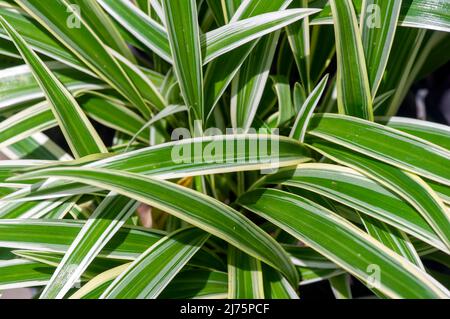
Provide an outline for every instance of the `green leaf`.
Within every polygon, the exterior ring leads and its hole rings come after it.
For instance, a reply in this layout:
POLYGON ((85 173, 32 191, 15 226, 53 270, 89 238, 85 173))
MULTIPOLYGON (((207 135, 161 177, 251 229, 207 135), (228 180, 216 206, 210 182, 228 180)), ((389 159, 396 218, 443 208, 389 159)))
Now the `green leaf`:
POLYGON ((108 45, 112 49, 118 52, 128 60, 135 63, 136 61, 128 46, 119 31, 99 4, 95 1, 71 0, 71 2, 79 7, 80 12, 86 13, 82 16, 86 18, 86 22, 97 34, 104 44, 108 45))
MULTIPOLYGON (((32 71, 27 64, 4 69, 0 71, 0 108, 2 111, 13 111, 17 109, 21 109, 23 104, 37 100, 41 100, 46 97, 33 75, 32 71)), ((58 79, 70 92, 75 93, 80 91, 95 90, 99 90, 108 87, 102 84, 96 79, 89 77, 58 62, 50 62, 45 64, 58 79)))
POLYGON ((330 0, 330 4, 333 12, 333 16, 335 32, 337 60, 337 94, 339 113, 345 114, 369 120, 373 120, 372 100, 370 89, 369 81, 361 36, 355 12, 351 0, 330 0))
POLYGON ((381 123, 393 128, 415 136, 428 141, 432 143, 440 146, 450 151, 450 128, 446 125, 425 121, 410 118, 396 117, 380 117, 375 120, 381 123))
MULTIPOLYGON (((291 24, 286 27, 287 36, 299 73, 301 81, 304 87, 310 92, 312 86, 310 77, 311 63, 310 38, 310 34, 309 17, 305 17, 302 21, 291 24)), ((301 0, 294 4, 300 4, 301 7, 306 8, 308 7, 308 0, 301 0)))
POLYGON ((384 245, 410 261, 412 263, 416 265, 420 268, 424 270, 425 269, 419 256, 414 247, 405 233, 397 229, 377 220, 370 217, 364 216, 362 219, 364 225, 369 235, 370 235, 384 245))
MULTIPOLYGON (((83 274, 83 277, 87 277, 91 278, 104 271, 113 267, 127 263, 128 263, 128 260, 136 260, 144 251, 148 249, 148 245, 141 245, 145 250, 137 249, 125 259, 116 259, 115 257, 107 256, 97 256, 92 262, 83 274)), ((204 270, 217 270, 224 271, 226 268, 221 258, 206 248, 201 248, 191 259, 186 267, 195 267, 204 270)), ((30 260, 36 261, 55 267, 57 267, 64 257, 64 254, 59 252, 42 251, 30 250, 13 250, 14 255, 30 260)), ((166 234, 162 231, 160 235, 160 239, 166 234)))
POLYGON ((204 117, 203 94, 203 84, 202 55, 197 14, 197 6, 195 0, 163 0, 163 6, 171 50, 174 61, 174 69, 185 103, 192 111, 193 120, 199 120, 203 121, 204 117))
MULTIPOLYGON (((95 75, 78 58, 77 56, 67 49, 56 40, 43 28, 38 24, 32 22, 32 18, 22 11, 15 11, 0 7, 0 13, 25 40, 30 45, 32 49, 49 57, 61 62, 85 73, 91 75, 95 75)), ((4 29, 0 26, 0 37, 10 40, 9 36, 4 29)))
POLYGON ((308 134, 323 139, 351 150, 411 172, 446 185, 450 186, 450 170, 448 170, 450 163, 450 152, 438 146, 413 136, 391 128, 359 119, 333 114, 315 115, 311 120, 308 134))
MULTIPOLYGON (((28 250, 13 250, 12 253, 17 256, 32 261, 39 262, 46 265, 56 268, 61 261, 64 255, 59 253, 28 250)), ((104 271, 113 267, 126 263, 126 261, 103 257, 99 257, 89 266, 83 274, 80 280, 84 280, 87 278, 91 278, 104 271)))
POLYGON ((419 62, 418 60, 423 47, 427 45, 427 34, 426 30, 420 29, 409 29, 401 28, 397 30, 396 35, 391 52, 391 57, 386 68, 385 76, 379 88, 380 93, 388 92, 393 90, 394 94, 390 99, 377 108, 376 115, 387 116, 394 116, 409 90, 415 77, 412 73, 415 67, 419 62))
POLYGON ((94 277, 72 295, 68 299, 92 299, 99 298, 105 290, 112 282, 116 278, 125 270, 128 268, 131 263, 121 265, 110 269, 103 272, 94 277))
POLYGON ((22 175, 22 178, 43 178, 56 177, 84 183, 118 193, 167 212, 226 241, 247 253, 273 266, 283 272, 291 282, 295 283, 297 274, 284 251, 279 244, 244 216, 230 207, 210 197, 189 189, 168 182, 155 180, 141 175, 104 169, 70 168, 61 169, 46 169, 22 175))
POLYGON ((137 89, 144 99, 150 103, 155 109, 162 110, 167 104, 167 103, 154 83, 135 65, 113 50, 109 50, 112 55, 132 80, 137 89))
MULTIPOLYGON (((441 250, 449 251, 426 221, 417 211, 394 192, 384 187, 375 181, 368 178, 357 171, 352 169, 336 165, 324 164, 303 164, 298 166, 296 170, 283 172, 267 177, 265 183, 281 183, 286 186, 302 188, 316 193, 348 206, 362 213, 407 232, 407 233, 420 239, 441 250)), ((316 264, 307 264, 307 266, 318 268, 316 264)))
POLYGON ((350 287, 350 276, 347 274, 341 274, 343 275, 336 276, 329 279, 330 285, 332 289, 332 291, 336 299, 352 299, 352 295, 350 287))
MULTIPOLYGON (((450 32, 450 19, 448 13, 449 9, 449 5, 447 2, 439 0, 409 0, 407 1, 403 1, 400 13, 399 24, 400 26, 407 27, 429 29, 450 32)), ((332 24, 331 10, 329 6, 326 6, 319 15, 315 16, 311 23, 314 24, 332 24)), ((352 0, 356 10, 359 12, 362 6, 363 0, 352 0)))
MULTIPOLYGON (((0 55, 3 56, 16 59, 21 59, 20 54, 18 54, 14 44, 13 44, 5 39, 0 38, 0 55)), ((1 37, 1 32, 0 35, 1 37)))
MULTIPOLYGON (((280 167, 291 166, 310 161, 304 146, 295 140, 275 135, 257 134, 259 135, 230 135, 216 136, 192 139, 185 139, 179 142, 172 142, 121 154, 87 164, 84 166, 94 168, 108 168, 116 170, 123 170, 147 175, 160 179, 171 179, 202 175, 253 170, 268 170, 280 167), (244 148, 236 147, 236 151, 226 153, 227 145, 248 145, 244 148)), ((46 185, 41 185, 30 193, 26 189, 7 198, 12 199, 25 198, 30 199, 57 197, 76 194, 85 191, 87 187, 76 183, 56 182, 46 185)), ((73 162, 72 165, 86 164, 73 162)))
POLYGON ((130 147, 135 140, 137 138, 143 133, 145 129, 150 128, 157 122, 172 115, 176 113, 187 111, 187 107, 183 105, 169 105, 161 111, 156 115, 154 116, 146 123, 133 135, 132 139, 128 142, 127 146, 127 150, 130 147))
POLYGON ((262 273, 261 263, 259 260, 252 257, 232 246, 229 246, 227 255, 228 261, 228 279, 229 277, 228 296, 229 299, 264 299, 264 283, 262 273))
POLYGON ((305 101, 298 112, 295 122, 291 130, 290 137, 298 140, 303 143, 305 137, 307 128, 310 120, 313 114, 314 110, 318 104, 322 96, 328 81, 328 75, 326 75, 311 93, 305 101))
POLYGON ((280 127, 286 125, 295 115, 294 107, 292 101, 291 94, 291 90, 288 78, 285 76, 272 76, 273 84, 273 88, 277 96, 278 102, 278 112, 276 120, 275 127, 280 127))
POLYGON ((265 86, 266 85, 279 37, 279 32, 274 32, 259 41, 237 73, 232 82, 231 117, 233 128, 242 128, 245 132, 251 127, 259 105, 262 99, 265 86))
POLYGON ((345 271, 340 269, 325 269, 307 268, 299 267, 297 268, 300 274, 301 279, 300 284, 300 286, 304 286, 315 283, 320 282, 324 280, 328 280, 337 276, 339 276, 345 274, 345 271))
POLYGON ((230 18, 231 18, 228 13, 229 13, 226 7, 226 2, 211 0, 206 0, 208 7, 211 11, 217 24, 221 26, 229 22, 230 18))
POLYGON ((331 261, 314 250, 310 247, 284 244, 283 247, 288 253, 290 255, 291 259, 295 266, 303 268, 316 269, 338 269, 339 267, 331 261))
POLYGON ((22 259, 12 259, 14 260, 0 261, 0 290, 4 290, 45 285, 49 279, 53 270, 53 268, 37 262, 29 261, 22 259))
MULTIPOLYGON (((0 219, 0 246, 15 249, 27 249, 36 251, 66 253, 72 243, 85 224, 85 221, 60 220, 28 219, 0 219)), ((163 237, 165 233, 157 230, 140 228, 124 225, 106 245, 98 256, 126 260, 134 260, 151 245, 163 237)))
POLYGON ((42 201, 18 202, 4 202, 0 203, 0 207, 1 211, 0 217, 6 219, 19 218, 17 219, 30 218, 41 218, 51 213, 64 212, 64 208, 73 204, 69 201, 70 197, 64 197, 57 200, 42 201))
POLYGON ((377 289, 389 297, 406 298, 448 298, 450 292, 419 268, 383 246, 346 220, 322 207, 308 200, 296 195, 277 190, 269 189, 252 191, 239 199, 241 205, 273 223, 313 248, 365 283, 370 284, 370 270, 373 265, 378 266, 382 274, 379 278, 379 282, 375 283, 377 289))
POLYGON ((102 202, 88 220, 70 246, 64 257, 53 274, 52 277, 40 296, 40 299, 46 299, 63 298, 76 281, 86 269, 93 260, 125 222, 136 210, 138 203, 125 197, 109 194, 102 202))
POLYGON ((202 38, 202 46, 205 50, 203 63, 206 64, 221 55, 242 45, 286 26, 319 11, 316 9, 289 9, 287 10, 261 14, 250 18, 232 22, 205 34, 202 38))
MULTIPOLYGON (((205 101, 205 114, 212 114, 214 108, 249 54, 255 47, 257 40, 252 42, 233 50, 209 63, 205 73, 204 85, 205 101)), ((238 9, 235 15, 233 16, 232 21, 237 21, 256 16, 260 14, 277 11, 285 8, 290 4, 292 0, 279 0, 267 1, 251 0, 249 1, 244 1, 238 9)))
POLYGON ((34 135, 21 141, 14 144, 6 148, 2 149, 2 153, 6 155, 10 159, 14 160, 19 159, 29 159, 34 157, 39 159, 50 160, 72 160, 73 158, 63 150, 45 135, 41 133, 35 133, 34 135))
POLYGON ((53 112, 66 139, 73 153, 79 157, 95 153, 107 152, 106 148, 100 138, 74 98, 56 77, 42 61, 28 46, 23 39, 11 26, 4 18, 0 16, 0 22, 3 26, 10 36, 24 59, 30 67, 41 88, 45 93, 53 112))
POLYGON ((159 298, 165 299, 170 298, 182 299, 191 298, 226 298, 227 294, 228 279, 226 273, 215 271, 209 271, 196 269, 182 270, 169 284, 160 295, 159 298))
POLYGON ((266 265, 262 265, 263 275, 264 293, 265 299, 297 299, 299 298, 295 290, 283 276, 279 272, 272 268, 266 265))
MULTIPOLYGON (((227 274, 222 272, 197 269, 187 269, 179 272, 162 292, 159 297, 163 299, 176 298, 176 299, 189 298, 225 298, 227 291, 227 274)), ((91 280, 74 294, 69 299, 92 299, 99 298, 106 289, 112 282, 129 265, 123 265, 100 274, 91 280)))
MULTIPOLYGON (((100 93, 92 92, 84 95, 78 99, 81 107, 90 118, 108 127, 131 136, 137 134, 139 127, 143 126, 145 122, 143 118, 134 112, 126 105, 122 101, 114 99, 100 93)), ((143 142, 148 142, 149 138, 148 134, 142 132, 137 135, 138 139, 143 142)))
POLYGON ((314 143, 313 147, 323 153, 328 157, 344 165, 347 165, 376 180, 403 198, 417 210, 441 239, 448 249, 450 246, 450 217, 444 204, 429 186, 425 182, 415 175, 389 165, 359 154, 346 151, 338 146, 330 146, 325 143, 314 143))
POLYGON ((0 162, 0 185, 7 184, 9 184, 4 181, 10 177, 14 176, 14 171, 42 165, 46 165, 51 163, 54 161, 38 160, 3 160, 1 161, 0 162))
POLYGON ((31 136, 35 133, 51 128, 57 125, 55 118, 47 102, 46 101, 37 104, 17 113, 0 123, 0 148, 3 148, 31 136))
MULTIPOLYGON (((138 115, 132 111, 120 101, 109 98, 101 94, 90 93, 82 96, 77 99, 84 112, 92 119, 106 126, 132 136, 137 134, 136 138, 143 142, 148 142, 149 136, 143 132, 138 132, 137 129, 145 124, 144 120, 138 115)), ((0 148, 11 145, 32 135, 37 132, 40 132, 58 125, 48 102, 42 102, 33 106, 27 108, 17 113, 0 123, 0 148)))
POLYGON ((374 98, 382 79, 387 65, 390 52, 393 43, 402 4, 402 0, 367 0, 363 2, 361 18, 361 27, 362 39, 368 70, 368 76, 372 95, 374 98))
POLYGON ((16 2, 29 14, 33 17, 86 65, 107 83, 116 88, 120 93, 140 110, 143 115, 148 115, 149 111, 142 98, 137 91, 132 82, 124 71, 107 50, 106 47, 78 13, 70 7, 66 0, 55 0, 54 5, 50 7, 38 0, 17 0, 16 2), (74 19, 76 23, 80 23, 81 28, 74 28, 68 19, 74 19), (66 14, 68 9, 71 15, 66 14))
POLYGON ((100 298, 111 299, 154 299, 159 295, 173 278, 185 265, 189 260, 202 246, 209 236, 208 234, 196 228, 188 228, 179 230, 170 234, 159 241, 152 246, 137 259, 123 272, 113 282, 105 291, 100 298))
POLYGON ((172 56, 166 31, 161 25, 152 19, 137 8, 130 2, 125 0, 98 0, 99 4, 119 23, 137 39, 149 49, 168 62, 172 64, 172 56))

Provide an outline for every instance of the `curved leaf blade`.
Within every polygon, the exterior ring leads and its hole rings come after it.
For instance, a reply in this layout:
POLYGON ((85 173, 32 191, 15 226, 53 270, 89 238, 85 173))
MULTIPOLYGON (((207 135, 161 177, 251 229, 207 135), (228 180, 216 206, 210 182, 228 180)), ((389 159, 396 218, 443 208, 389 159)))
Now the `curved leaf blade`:
POLYGON ((41 294, 39 299, 46 299, 63 298, 93 260, 125 222, 136 210, 138 203, 125 197, 109 194, 102 202, 83 227, 80 232, 71 244, 64 257, 53 274, 52 277, 41 294))
POLYGON ((383 246, 349 222, 324 208, 299 196, 277 190, 268 189, 249 192, 238 200, 241 205, 267 219, 307 244, 349 272, 363 282, 367 283, 368 277, 368 270, 370 265, 378 265, 382 272, 377 289, 388 296, 395 298, 448 298, 450 292, 430 276, 411 263, 383 246))
POLYGON ((361 16, 361 25, 362 41, 368 70, 368 75, 372 96, 375 97, 386 68, 390 52, 394 39, 400 13, 402 2, 401 0, 364 0, 361 16))
POLYGON ((204 120, 203 82, 202 57, 197 11, 197 5, 195 0, 162 0, 171 51, 174 62, 173 64, 175 73, 186 105, 192 109, 194 120, 204 120))
POLYGON ((262 275, 262 267, 260 261, 246 254, 233 246, 229 246, 227 255, 228 261, 228 299, 264 299, 264 283, 262 275))
POLYGON ((80 182, 118 193, 167 212, 224 240, 255 257, 282 271, 291 282, 296 282, 297 273, 286 254, 279 244, 243 215, 230 207, 210 197, 189 189, 168 182, 155 180, 141 175, 112 170, 80 168, 52 168, 21 175, 23 178, 48 178, 53 177, 80 182))
POLYGON ((372 101, 365 57, 359 28, 355 12, 351 0, 330 0, 333 16, 335 32, 337 60, 337 96, 339 112, 345 114, 369 120, 373 120, 373 114, 372 101))
POLYGON ((153 299, 157 297, 169 283, 173 278, 185 265, 189 260, 201 247, 210 235, 196 228, 189 228, 187 229, 182 229, 170 234, 159 241, 152 246, 137 259, 123 272, 118 276, 106 290, 100 298, 111 299, 153 299))
POLYGON ((301 142, 303 142, 305 137, 307 128, 312 115, 322 96, 328 81, 328 75, 326 75, 317 85, 305 101, 298 112, 296 119, 290 133, 289 137, 299 140, 301 142))
POLYGON ((149 110, 145 103, 128 76, 108 51, 106 47, 78 13, 70 5, 66 0, 55 0, 54 5, 50 6, 38 0, 17 0, 16 2, 29 14, 34 18, 63 44, 67 48, 81 60, 95 73, 107 83, 114 87, 127 99, 137 107, 145 116, 149 116, 149 110), (78 21, 82 27, 78 28, 73 28, 71 24, 67 22, 68 16, 67 12, 72 12, 73 17, 78 21))
POLYGON ((409 171, 446 185, 450 186, 450 170, 447 169, 450 165, 450 152, 438 146, 397 130, 378 124, 373 123, 359 119, 341 115, 333 114, 323 114, 314 116, 311 120, 308 134, 328 141, 346 148, 409 171))
POLYGON ((94 153, 107 152, 106 148, 100 138, 74 98, 42 61, 28 46, 21 36, 17 33, 5 19, 0 16, 0 22, 3 26, 10 36, 24 59, 30 67, 35 77, 50 103, 53 112, 61 128, 72 151, 76 156, 80 157, 94 153))
POLYGON ((353 169, 336 165, 326 164, 303 164, 298 166, 296 170, 283 173, 276 174, 267 178, 266 183, 281 183, 287 186, 302 188, 316 193, 329 198, 357 210, 362 213, 407 232, 407 233, 420 239, 441 250, 449 251, 426 221, 417 211, 394 192, 382 186, 382 185, 353 169))
POLYGON ((347 165, 378 181, 403 198, 415 208, 434 230, 448 249, 450 246, 450 215, 440 198, 434 192, 425 182, 415 175, 389 165, 359 154, 348 152, 344 149, 335 146, 331 147, 325 143, 314 143, 313 147, 332 159, 344 165, 347 165))

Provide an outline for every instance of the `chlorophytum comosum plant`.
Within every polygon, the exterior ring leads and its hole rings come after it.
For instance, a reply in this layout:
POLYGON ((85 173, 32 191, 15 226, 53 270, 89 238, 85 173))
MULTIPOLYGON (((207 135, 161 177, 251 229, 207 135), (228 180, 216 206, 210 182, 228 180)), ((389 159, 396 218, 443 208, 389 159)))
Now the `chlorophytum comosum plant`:
POLYGON ((36 297, 45 299, 64 298, 301 298, 303 286, 325 281, 336 298, 351 298, 355 285, 365 286, 364 295, 381 298, 449 298, 450 206, 450 128, 428 121, 396 116, 412 85, 449 61, 450 2, 438 0, 69 0, 0 0, 0 148, 5 157, 0 163, 0 291, 33 286, 36 297))

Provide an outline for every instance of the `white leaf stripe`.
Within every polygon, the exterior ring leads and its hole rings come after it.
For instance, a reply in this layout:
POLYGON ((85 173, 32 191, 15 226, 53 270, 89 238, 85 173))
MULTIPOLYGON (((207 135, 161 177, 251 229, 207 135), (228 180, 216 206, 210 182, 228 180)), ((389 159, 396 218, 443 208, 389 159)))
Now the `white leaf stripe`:
POLYGON ((344 218, 309 200, 283 191, 272 189, 263 189, 249 192, 238 200, 241 205, 273 223, 305 243, 364 282, 368 280, 367 268, 368 264, 378 264, 384 275, 377 284, 377 289, 392 298, 427 296, 431 298, 446 298, 450 297, 450 292, 432 277, 413 264, 384 246, 344 218), (327 227, 327 233, 319 231, 323 229, 327 227), (410 288, 417 285, 417 289, 410 288), (348 238, 344 243, 344 237, 348 238), (336 247, 341 245, 342 249, 336 247), (291 214, 296 211, 296 215, 291 214))
POLYGON ((40 299, 59 298, 63 298, 68 291, 106 244, 123 225, 128 218, 134 213, 139 203, 124 197, 109 193, 93 214, 85 224, 70 246, 54 273, 49 283, 40 296, 40 299))
POLYGON ((351 0, 330 0, 333 16, 336 42, 337 68, 337 91, 338 107, 340 113, 362 118, 369 120, 373 120, 372 100, 365 58, 361 38, 361 36, 352 2, 351 0))
POLYGON ((121 273, 105 291, 100 298, 113 299, 122 298, 153 299, 157 297, 189 260, 202 246, 210 235, 195 228, 179 229, 159 241, 152 246, 130 265, 125 271, 121 273))
POLYGON ((364 225, 369 235, 370 235, 377 240, 400 255, 404 257, 417 266, 423 270, 425 269, 419 256, 417 252, 407 236, 404 232, 388 225, 375 219, 371 218, 367 216, 361 216, 364 225))
POLYGON ((88 155, 92 153, 107 152, 106 148, 100 138, 74 98, 33 51, 30 50, 24 41, 4 18, 0 16, 0 22, 11 37, 24 59, 30 66, 35 77, 50 103, 55 116, 60 126, 73 153, 78 156, 88 155))
POLYGON ((203 62, 205 64, 225 53, 253 40, 284 27, 301 19, 307 16, 318 12, 320 10, 314 9, 289 9, 287 10, 263 14, 250 18, 234 22, 206 33, 202 39, 202 46, 205 50, 205 56, 203 62))
POLYGON ((84 183, 118 193, 167 212, 222 239, 239 248, 245 252, 269 264, 283 272, 292 283, 297 282, 297 273, 285 252, 277 242, 242 214, 213 198, 198 192, 169 182, 156 180, 141 175, 112 170, 101 169, 73 168, 67 168, 58 169, 47 169, 22 175, 23 178, 45 178, 54 177, 84 183))
POLYGON ((200 43, 200 35, 197 14, 197 6, 195 0, 162 0, 171 51, 174 61, 173 68, 177 77, 182 95, 187 106, 191 108, 193 119, 203 121, 205 116, 204 111, 202 53, 200 43))
POLYGON ((382 125, 374 123, 358 118, 335 114, 319 114, 312 117, 308 133, 309 134, 368 156, 411 172, 425 177, 445 185, 450 185, 450 171, 444 168, 450 164, 450 151, 430 142, 401 131, 382 125), (345 135, 342 130, 345 125, 345 135), (362 130, 364 134, 358 133, 362 130))
POLYGON ((318 104, 322 96, 328 81, 328 75, 326 75, 311 93, 305 101, 298 113, 297 117, 291 130, 290 136, 289 137, 300 140, 300 142, 304 142, 305 137, 309 122, 313 114, 314 110, 318 104))
MULTIPOLYGON (((258 134, 240 134, 236 135, 229 135, 195 138, 161 144, 151 147, 113 156, 84 165, 87 168, 106 168, 121 169, 147 175, 157 179, 171 179, 202 175, 253 170, 271 169, 275 167, 282 167, 291 166, 310 161, 302 144, 297 141, 282 136, 258 134), (215 145, 223 149, 228 145, 234 144, 241 145, 238 143, 258 143, 272 145, 279 143, 279 152, 268 154, 264 152, 237 152, 222 160, 212 159, 210 155, 205 155, 204 151, 207 146, 215 145), (184 146, 190 149, 199 149, 203 151, 188 156, 185 160, 174 166, 173 150, 184 150, 184 146)), ((16 192, 5 197, 4 200, 18 200, 22 198, 26 200, 41 198, 51 198, 76 194, 80 192, 92 191, 92 187, 88 188, 78 185, 48 181, 41 185, 39 190, 35 190, 31 193, 26 189, 16 192)), ((77 161, 72 163, 77 166, 77 161)))
POLYGON ((107 51, 107 47, 101 41, 97 35, 76 11, 72 12, 81 24, 83 28, 71 28, 61 16, 62 14, 66 19, 66 13, 70 8, 70 4, 65 0, 55 0, 55 6, 50 9, 46 7, 38 0, 16 0, 17 4, 44 27, 80 60, 99 76, 104 81, 113 87, 138 108, 144 115, 148 115, 148 110, 146 105, 133 83, 125 72, 111 54, 107 51), (95 54, 92 53, 95 49, 95 54))
POLYGON ((367 63, 369 80, 371 87, 372 96, 375 97, 385 71, 387 65, 390 52, 393 43, 402 4, 402 0, 364 0, 362 5, 361 20, 360 26, 362 30, 362 41, 365 53, 367 63), (381 26, 373 25, 375 21, 370 21, 372 12, 368 12, 369 8, 378 8, 379 19, 381 26))
MULTIPOLYGON (((370 179, 359 172, 353 169, 336 165, 311 163, 311 164, 300 164, 292 175, 285 178, 272 177, 275 182, 280 182, 285 185, 293 187, 300 187, 329 198, 348 206, 394 227, 404 231, 441 250, 448 252, 446 247, 426 221, 418 214, 416 210, 412 207, 399 196, 395 192, 391 191, 375 181, 370 179), (360 192, 364 192, 365 196, 359 196, 360 192), (377 203, 378 198, 382 203, 377 203)), ((272 183, 270 177, 267 182, 272 183)))
POLYGON ((413 174, 384 163, 376 161, 368 157, 344 151, 335 145, 332 149, 329 145, 316 143, 312 147, 329 158, 343 165, 349 166, 370 177, 397 194, 414 207, 435 231, 449 250, 450 244, 450 214, 441 200, 427 184, 419 177, 413 174))

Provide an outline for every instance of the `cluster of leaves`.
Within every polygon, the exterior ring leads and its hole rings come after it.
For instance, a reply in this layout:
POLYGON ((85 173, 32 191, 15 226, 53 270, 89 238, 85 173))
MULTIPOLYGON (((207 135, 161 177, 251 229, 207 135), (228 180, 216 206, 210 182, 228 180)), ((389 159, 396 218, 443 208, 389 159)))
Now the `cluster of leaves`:
POLYGON ((298 287, 327 279, 336 298, 352 298, 350 280, 361 282, 380 298, 449 298, 450 206, 450 129, 446 126, 394 116, 413 83, 449 60, 450 2, 438 0, 140 0, 0 0, 0 149, 9 159, 0 162, 0 244, 5 257, 0 263, 0 291, 20 287, 39 287, 39 298, 299 298, 298 287), (276 138, 280 151, 262 155, 250 147, 240 152, 225 152, 230 161, 218 162, 203 156, 181 163, 174 161, 173 150, 181 143, 171 141, 170 131, 182 127, 189 129, 193 137, 180 142, 194 150, 225 149, 229 142, 270 143, 276 138), (67 153, 47 137, 44 131, 58 126, 71 151, 67 153), (203 132, 212 127, 242 129, 235 134, 207 136, 203 132), (101 124, 115 132, 112 146, 95 130, 101 124), (249 134, 251 128, 279 129, 280 135, 249 134), (260 174, 275 160, 281 169, 270 174, 260 174))

